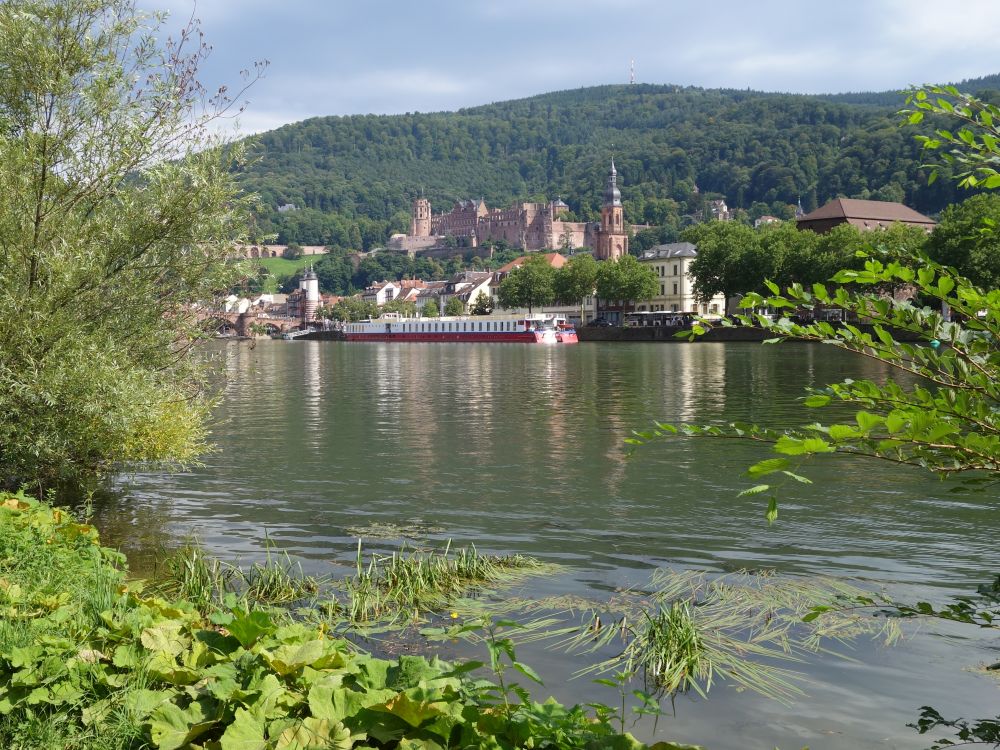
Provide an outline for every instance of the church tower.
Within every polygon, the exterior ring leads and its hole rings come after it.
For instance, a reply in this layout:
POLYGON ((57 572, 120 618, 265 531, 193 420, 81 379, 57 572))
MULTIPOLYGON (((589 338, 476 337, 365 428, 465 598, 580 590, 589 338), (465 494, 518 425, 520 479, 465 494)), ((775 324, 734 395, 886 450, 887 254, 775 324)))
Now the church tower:
POLYGON ((427 237, 431 236, 431 208, 429 200, 423 197, 414 200, 412 210, 410 237, 427 237))
POLYGON ((596 257, 601 260, 614 260, 628 253, 628 237, 624 227, 623 210, 620 191, 617 186, 617 172, 612 158, 611 167, 604 192, 601 214, 601 224, 598 236, 596 257))

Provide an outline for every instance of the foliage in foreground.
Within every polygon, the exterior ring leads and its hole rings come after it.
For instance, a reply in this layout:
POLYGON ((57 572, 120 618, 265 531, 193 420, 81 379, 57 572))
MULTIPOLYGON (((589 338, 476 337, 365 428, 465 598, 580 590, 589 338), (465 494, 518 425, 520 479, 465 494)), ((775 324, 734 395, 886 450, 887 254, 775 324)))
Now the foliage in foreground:
POLYGON ((14 488, 27 481, 37 488, 80 482, 111 472, 123 463, 146 461, 184 462, 193 460, 205 447, 208 404, 186 353, 197 330, 185 320, 184 304, 203 299, 233 284, 235 268, 225 263, 233 242, 244 237, 251 202, 240 194, 231 170, 240 159, 239 149, 214 148, 205 128, 233 104, 225 92, 207 96, 195 76, 206 51, 193 23, 173 42, 157 43, 158 18, 139 13, 131 0, 10 0, 0 4, 0 365, 0 410, 7 418, 0 456, 0 487, 14 488))
MULTIPOLYGON (((493 645, 496 683, 469 675, 480 664, 452 665, 439 660, 405 656, 389 661, 363 654, 345 640, 331 637, 324 626, 296 622, 263 609, 244 608, 235 596, 207 617, 186 601, 166 601, 127 581, 122 555, 100 546, 96 530, 23 495, 5 495, 0 504, 0 743, 12 750, 45 747, 115 750, 138 748, 228 750, 316 750, 334 748, 509 748, 520 747, 641 749, 644 745, 579 707, 567 708, 550 699, 539 704, 521 686, 502 680, 505 665, 519 667, 508 640, 493 645)), ((658 742, 658 750, 681 746, 658 742)), ((517 670, 535 679, 527 668, 517 670)))

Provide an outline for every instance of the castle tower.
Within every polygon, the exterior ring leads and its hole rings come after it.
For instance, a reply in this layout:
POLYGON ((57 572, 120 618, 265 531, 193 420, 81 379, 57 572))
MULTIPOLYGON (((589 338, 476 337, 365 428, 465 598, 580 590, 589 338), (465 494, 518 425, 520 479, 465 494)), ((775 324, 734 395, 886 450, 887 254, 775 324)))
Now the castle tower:
POLYGON ((319 306, 320 298, 318 278, 310 265, 310 268, 304 273, 300 282, 300 289, 304 292, 304 297, 302 307, 302 322, 307 323, 316 319, 316 311, 319 306))
POLYGON ((598 234, 596 257, 602 260, 613 260, 628 253, 628 237, 624 227, 623 210, 620 191, 617 186, 617 172, 612 158, 611 167, 604 192, 604 198, 601 213, 601 225, 598 234))
POLYGON ((417 237, 427 237, 431 236, 431 206, 429 200, 423 197, 414 200, 412 208, 412 212, 410 236, 417 237))

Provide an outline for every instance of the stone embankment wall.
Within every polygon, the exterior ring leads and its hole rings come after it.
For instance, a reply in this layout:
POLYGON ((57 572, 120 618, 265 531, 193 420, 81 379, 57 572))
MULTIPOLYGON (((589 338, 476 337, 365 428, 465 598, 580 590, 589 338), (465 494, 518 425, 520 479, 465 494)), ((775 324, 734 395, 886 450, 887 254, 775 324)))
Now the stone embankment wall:
POLYGON ((328 331, 314 331, 297 337, 296 340, 309 340, 332 341, 338 341, 345 340, 345 336, 342 331, 333 330, 328 331))
MULTIPOLYGON (((677 338, 676 333, 681 329, 670 327, 591 327, 586 326, 576 329, 580 342, 645 342, 688 343, 688 338, 677 338)), ((726 328, 714 328, 693 340, 707 342, 759 342, 775 337, 775 333, 755 328, 738 326, 726 328)), ((891 331, 897 340, 913 342, 922 340, 916 335, 899 331, 891 331)), ((864 332, 873 333, 872 325, 858 323, 857 327, 864 332)))

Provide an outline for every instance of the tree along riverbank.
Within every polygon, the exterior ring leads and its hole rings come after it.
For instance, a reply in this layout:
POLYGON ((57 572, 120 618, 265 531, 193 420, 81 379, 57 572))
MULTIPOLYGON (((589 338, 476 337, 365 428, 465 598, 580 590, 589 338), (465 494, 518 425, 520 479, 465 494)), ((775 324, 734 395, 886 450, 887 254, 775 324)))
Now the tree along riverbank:
MULTIPOLYGON (((81 750, 132 750, 151 746, 163 750, 308 750, 324 748, 503 748, 526 747, 682 750, 685 746, 661 742, 648 747, 615 727, 616 709, 567 708, 550 699, 539 703, 510 678, 515 672, 538 681, 531 668, 517 662, 511 641, 499 635, 500 622, 484 624, 493 679, 478 678, 479 662, 452 664, 415 655, 379 660, 344 639, 330 636, 331 611, 299 606, 310 588, 310 579, 292 580, 282 568, 257 567, 218 602, 210 595, 220 571, 196 555, 187 556, 169 584, 131 580, 122 554, 101 545, 97 530, 72 515, 20 494, 0 494, 0 746, 14 750, 60 747, 81 750)), ((463 555, 454 581, 517 566, 519 560, 486 560, 463 555)))

